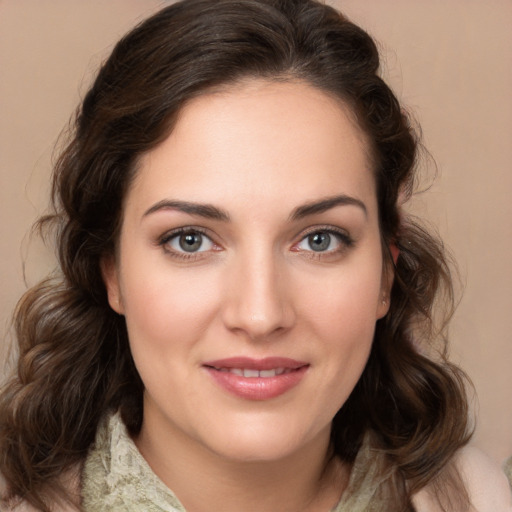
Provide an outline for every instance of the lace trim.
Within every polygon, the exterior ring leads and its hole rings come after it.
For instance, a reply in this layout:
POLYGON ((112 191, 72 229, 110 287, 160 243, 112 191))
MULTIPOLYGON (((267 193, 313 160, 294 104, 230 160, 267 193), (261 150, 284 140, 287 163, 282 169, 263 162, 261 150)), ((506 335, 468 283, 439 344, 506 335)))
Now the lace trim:
MULTIPOLYGON (((143 511, 148 512, 187 512, 173 492, 156 476, 140 453, 130 437, 118 413, 106 418, 99 427, 95 442, 87 457, 84 465, 82 485, 82 511, 87 512, 104 512, 108 511, 125 512, 143 511)), ((368 435, 354 463, 348 486, 339 502, 332 512, 380 512, 388 509, 384 497, 379 496, 379 489, 382 482, 390 477, 389 473, 382 476, 384 458, 382 453, 372 448, 368 435)))
POLYGON ((116 511, 120 512, 142 510, 149 512, 187 512, 172 491, 156 476, 140 453, 131 439, 119 414, 114 414, 99 428, 95 443, 86 460, 84 468, 82 488, 82 505, 84 512, 116 511))

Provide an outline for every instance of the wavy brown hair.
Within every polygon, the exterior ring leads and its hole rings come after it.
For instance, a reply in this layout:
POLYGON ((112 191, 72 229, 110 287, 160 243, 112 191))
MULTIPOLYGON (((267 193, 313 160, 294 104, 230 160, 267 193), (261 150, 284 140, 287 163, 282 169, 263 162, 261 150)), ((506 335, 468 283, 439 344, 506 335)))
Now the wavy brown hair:
POLYGON ((377 448, 383 450, 392 475, 383 485, 394 511, 413 510, 411 495, 428 485, 464 503, 465 494, 456 477, 444 479, 456 451, 468 441, 467 410, 463 373, 447 361, 443 345, 435 358, 430 353, 442 330, 434 327, 434 304, 440 296, 451 311, 454 292, 442 242, 399 211, 399 197, 412 193, 419 142, 410 121, 391 90, 379 75, 379 54, 372 38, 333 8, 312 0, 187 0, 170 5, 135 28, 117 44, 79 108, 72 136, 56 165, 53 180, 53 213, 40 220, 40 227, 53 229, 61 271, 28 291, 18 304, 14 322, 19 350, 17 369, 0 394, 0 470, 7 482, 6 500, 22 498, 45 512, 63 489, 59 487, 62 474, 82 461, 94 439, 100 418, 110 410, 119 409, 129 430, 136 434, 141 427, 143 385, 130 355, 125 320, 109 308, 99 260, 115 252, 122 218, 123 200, 137 171, 138 158, 167 138, 184 103, 201 94, 250 78, 306 82, 348 104, 369 141, 377 190, 383 253, 388 265, 395 267, 389 314, 378 321, 371 355, 359 383, 334 419, 331 439, 334 453, 344 461, 354 461, 365 432, 371 431, 377 448), (389 249, 394 243, 401 251, 394 265, 389 249))

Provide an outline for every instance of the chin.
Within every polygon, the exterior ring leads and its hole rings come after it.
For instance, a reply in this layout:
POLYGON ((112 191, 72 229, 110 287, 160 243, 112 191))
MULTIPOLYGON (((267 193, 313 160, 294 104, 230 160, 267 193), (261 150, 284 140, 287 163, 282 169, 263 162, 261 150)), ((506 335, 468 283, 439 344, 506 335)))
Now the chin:
POLYGON ((285 459, 295 453, 299 448, 287 440, 281 439, 266 439, 252 440, 231 438, 228 444, 217 448, 216 453, 223 458, 235 462, 259 463, 268 462, 273 462, 285 459))
POLYGON ((206 441, 209 448, 223 458, 240 462, 274 462, 285 459, 307 449, 309 445, 315 442, 322 442, 328 445, 330 433, 330 426, 318 432, 297 431, 298 419, 293 426, 290 422, 282 422, 278 424, 271 422, 252 421, 247 420, 235 426, 225 428, 215 432, 210 429, 206 441))

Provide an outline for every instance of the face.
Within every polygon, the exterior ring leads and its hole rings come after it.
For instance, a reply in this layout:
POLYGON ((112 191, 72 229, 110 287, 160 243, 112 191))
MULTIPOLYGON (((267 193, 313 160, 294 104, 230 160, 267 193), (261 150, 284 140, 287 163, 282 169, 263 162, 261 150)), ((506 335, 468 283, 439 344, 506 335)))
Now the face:
POLYGON ((180 440, 180 446, 199 447, 226 459, 250 461, 280 459, 311 446, 328 444, 331 420, 354 388, 369 356, 376 320, 387 313, 384 299, 390 286, 384 280, 375 186, 364 137, 343 104, 306 84, 253 81, 195 99, 186 106, 169 138, 141 159, 137 176, 127 195, 117 261, 103 264, 110 305, 125 318, 135 364, 145 385, 143 432, 180 440))

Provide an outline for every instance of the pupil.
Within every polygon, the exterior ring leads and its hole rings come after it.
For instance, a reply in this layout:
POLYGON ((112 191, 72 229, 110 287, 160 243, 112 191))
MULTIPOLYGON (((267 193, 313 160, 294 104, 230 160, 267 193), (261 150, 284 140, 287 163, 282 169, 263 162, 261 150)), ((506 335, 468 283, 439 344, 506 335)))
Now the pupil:
POLYGON ((179 244, 182 249, 187 252, 193 252, 199 249, 202 243, 202 238, 201 234, 195 233, 188 233, 182 235, 179 240, 179 244))
POLYGON ((315 251, 323 251, 329 248, 330 242, 330 235, 327 233, 316 233, 309 236, 309 241, 311 248, 315 251))

